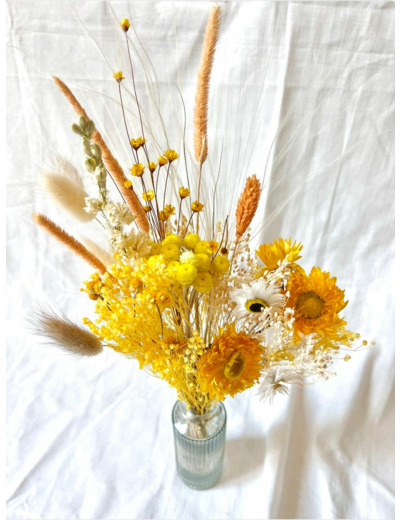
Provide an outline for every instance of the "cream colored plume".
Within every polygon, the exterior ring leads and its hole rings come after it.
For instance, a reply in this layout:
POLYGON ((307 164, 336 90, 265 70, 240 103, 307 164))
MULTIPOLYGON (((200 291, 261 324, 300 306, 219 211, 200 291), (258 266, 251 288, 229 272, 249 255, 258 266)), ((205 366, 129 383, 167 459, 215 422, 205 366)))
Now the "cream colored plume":
POLYGON ((106 250, 97 243, 86 237, 81 237, 81 240, 85 247, 95 256, 108 268, 108 267, 113 264, 117 262, 113 257, 111 252, 106 250))
POLYGON ((51 340, 51 343, 56 345, 71 353, 81 356, 91 356, 96 355, 102 352, 103 346, 99 338, 84 328, 73 323, 69 319, 59 317, 52 313, 41 310, 37 313, 35 325, 35 332, 40 335, 44 336, 51 340))
POLYGON ((76 168, 66 159, 62 157, 57 157, 51 169, 47 171, 40 171, 40 180, 43 186, 51 198, 74 217, 82 222, 87 222, 93 219, 95 215, 86 212, 84 208, 86 207, 85 199, 88 195, 85 190, 82 179, 76 168))

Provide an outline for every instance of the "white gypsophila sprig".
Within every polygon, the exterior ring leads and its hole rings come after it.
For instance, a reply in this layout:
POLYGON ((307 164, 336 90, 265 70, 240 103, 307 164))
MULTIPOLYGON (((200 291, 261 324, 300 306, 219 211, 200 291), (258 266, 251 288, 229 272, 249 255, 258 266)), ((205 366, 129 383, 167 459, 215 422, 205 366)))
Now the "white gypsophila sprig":
POLYGON ((278 393, 288 395, 289 393, 289 385, 296 384, 302 384, 304 381, 304 373, 301 369, 289 366, 280 366, 271 368, 266 372, 258 390, 258 394, 262 400, 269 399, 271 403, 274 396, 278 393))

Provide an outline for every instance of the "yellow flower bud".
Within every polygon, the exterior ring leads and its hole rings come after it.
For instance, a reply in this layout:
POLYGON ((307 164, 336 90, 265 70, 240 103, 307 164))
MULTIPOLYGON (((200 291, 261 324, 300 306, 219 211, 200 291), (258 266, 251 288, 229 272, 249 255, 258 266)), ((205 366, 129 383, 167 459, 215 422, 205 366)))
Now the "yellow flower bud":
POLYGON ((145 201, 150 201, 154 199, 155 195, 154 191, 152 190, 148 190, 148 191, 143 193, 142 196, 145 201))
POLYGON ((129 19, 125 18, 121 20, 120 25, 124 32, 127 32, 129 30, 130 26, 130 24, 129 19))
POLYGON ((213 260, 211 264, 211 271, 217 274, 224 274, 229 270, 230 264, 230 263, 227 257, 222 255, 217 255, 213 260))
POLYGON ((197 244, 200 240, 199 236, 197 234, 193 233, 189 234, 187 234, 184 238, 183 243, 184 247, 188 249, 193 250, 197 244))
POLYGON ((130 142, 132 147, 136 150, 137 150, 145 144, 145 139, 142 137, 140 137, 136 139, 131 139, 130 142))
POLYGON ((114 73, 113 74, 114 80, 115 78, 118 83, 119 83, 124 79, 126 78, 123 75, 122 71, 118 71, 114 73))
POLYGON ((197 275, 197 269, 192 265, 188 263, 184 263, 186 264, 180 264, 176 269, 176 279, 183 285, 190 285, 195 279, 197 275))
POLYGON ((209 256, 211 256, 212 252, 209 242, 210 241, 199 241, 196 245, 194 249, 194 252, 197 254, 205 254, 209 256))
POLYGON ((140 163, 135 163, 137 164, 133 164, 132 168, 130 170, 133 176, 137 177, 141 177, 143 175, 144 171, 144 166, 140 163))
POLYGON ((161 251, 165 259, 169 261, 175 260, 179 260, 178 259, 180 255, 180 250, 179 246, 173 243, 168 243, 162 245, 161 251))
POLYGON ((171 149, 164 151, 164 156, 170 163, 177 159, 179 156, 175 150, 171 149))
POLYGON ((211 262, 211 258, 208 255, 200 253, 194 255, 194 262, 193 262, 198 271, 208 271, 210 267, 211 262))
POLYGON ((190 195, 190 191, 189 189, 184 187, 180 187, 178 191, 180 198, 183 199, 190 195))
POLYGON ((157 167, 157 164, 153 162, 149 162, 148 167, 151 173, 155 171, 157 167))
POLYGON ((175 234, 171 234, 166 236, 162 243, 164 245, 170 243, 177 245, 179 247, 181 247, 183 241, 181 237, 180 237, 175 234))
POLYGON ((208 293, 211 289, 213 285, 213 279, 210 273, 204 272, 200 272, 197 276, 193 283, 193 286, 198 292, 203 293, 208 293))
POLYGON ((198 201, 196 201, 191 204, 191 208, 193 212, 199 212, 203 210, 204 207, 205 206, 198 201))

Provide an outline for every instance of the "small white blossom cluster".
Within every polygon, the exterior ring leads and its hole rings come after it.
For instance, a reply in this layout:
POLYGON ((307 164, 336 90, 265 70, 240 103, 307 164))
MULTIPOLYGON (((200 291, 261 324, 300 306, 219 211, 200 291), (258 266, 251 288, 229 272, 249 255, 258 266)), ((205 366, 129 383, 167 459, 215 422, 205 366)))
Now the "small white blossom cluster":
POLYGON ((122 230, 111 230, 109 233, 109 238, 114 247, 116 252, 120 253, 121 257, 126 259, 131 265, 135 265, 137 259, 144 257, 150 253, 149 238, 146 232, 137 232, 134 227, 134 222, 124 226, 122 230))

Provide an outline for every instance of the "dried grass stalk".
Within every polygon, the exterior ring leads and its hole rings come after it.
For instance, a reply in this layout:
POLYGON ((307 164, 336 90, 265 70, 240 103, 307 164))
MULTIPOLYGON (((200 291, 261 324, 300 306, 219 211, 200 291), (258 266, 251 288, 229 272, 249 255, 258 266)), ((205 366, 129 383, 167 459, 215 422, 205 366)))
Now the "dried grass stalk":
POLYGON ((51 313, 42 310, 38 312, 34 327, 37 334, 46 336, 53 343, 67 351, 76 355, 83 356, 91 356, 96 355, 102 352, 103 346, 99 338, 84 328, 73 323, 68 318, 61 318, 51 313))
POLYGON ((208 152, 207 137, 207 124, 208 102, 209 85, 213 61, 220 23, 220 6, 215 6, 211 8, 204 37, 202 53, 198 76, 197 86, 195 98, 194 117, 194 147, 196 160, 201 164, 205 161, 208 152))
POLYGON ((85 199, 88 195, 84 188, 82 179, 75 167, 67 160, 59 156, 50 171, 44 171, 40 172, 41 181, 46 191, 53 199, 57 203, 81 222, 87 222, 93 219, 95 215, 85 211, 85 199))
MULTIPOLYGON (((95 130, 92 137, 93 141, 99 145, 102 151, 102 158, 107 168, 120 190, 131 212, 135 215, 137 224, 141 230, 147 233, 149 232, 149 223, 145 212, 140 201, 132 187, 126 188, 124 184, 128 180, 125 175, 121 167, 107 146, 99 132, 95 130)), ((61 91, 70 103, 77 114, 84 117, 89 120, 87 113, 79 103, 67 85, 58 78, 53 75, 53 79, 61 91)))
POLYGON ((32 217, 35 222, 76 254, 82 258, 94 268, 102 274, 106 273, 106 266, 94 255, 72 236, 65 232, 65 231, 44 215, 36 212, 32 217))
POLYGON ((254 174, 253 176, 246 179, 245 187, 238 201, 236 212, 236 238, 239 239, 245 232, 249 226, 254 216, 257 209, 261 193, 261 184, 254 174))

